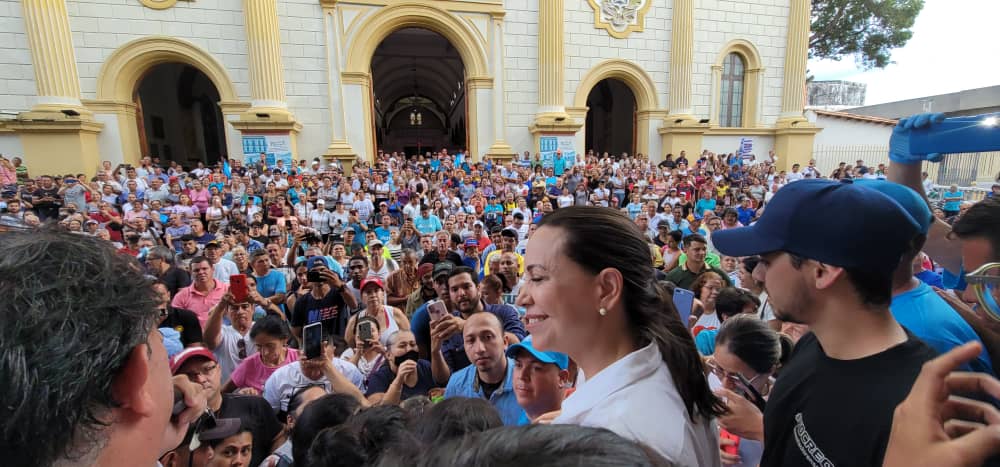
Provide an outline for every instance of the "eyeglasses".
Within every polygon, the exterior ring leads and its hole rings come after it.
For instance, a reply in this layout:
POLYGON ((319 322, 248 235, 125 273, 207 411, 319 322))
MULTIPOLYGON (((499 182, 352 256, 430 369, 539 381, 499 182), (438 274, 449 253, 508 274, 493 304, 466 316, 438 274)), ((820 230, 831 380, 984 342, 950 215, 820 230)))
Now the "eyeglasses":
POLYGON ((731 372, 720 367, 714 359, 709 359, 706 363, 711 372, 717 376, 722 381, 730 380, 735 383, 740 383, 745 382, 745 384, 751 384, 760 377, 764 373, 759 373, 752 378, 748 379, 739 372, 731 372))
POLYGON ((218 368, 218 364, 212 364, 202 368, 199 370, 195 370, 189 371, 184 373, 188 378, 193 380, 198 378, 199 375, 207 378, 218 368))
POLYGON ((966 280, 975 293, 978 303, 977 305, 982 308, 986 315, 995 320, 1000 321, 1000 280, 1000 262, 991 262, 983 265, 965 276, 966 280))

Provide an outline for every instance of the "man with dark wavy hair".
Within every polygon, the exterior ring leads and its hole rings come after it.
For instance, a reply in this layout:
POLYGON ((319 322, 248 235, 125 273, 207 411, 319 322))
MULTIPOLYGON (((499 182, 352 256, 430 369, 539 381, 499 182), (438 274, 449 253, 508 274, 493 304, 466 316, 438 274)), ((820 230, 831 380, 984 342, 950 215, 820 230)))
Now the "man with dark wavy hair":
POLYGON ((183 377, 172 380, 162 337, 156 327, 158 301, 139 263, 130 256, 117 254, 108 244, 96 238, 47 229, 10 231, 0 234, 0 295, 5 298, 0 310, 0 396, 4 401, 0 408, 0 458, 5 465, 48 467, 54 465, 153 466, 162 454, 177 447, 191 422, 205 410, 205 396, 183 377), (188 408, 173 418, 174 390, 179 390, 188 408))

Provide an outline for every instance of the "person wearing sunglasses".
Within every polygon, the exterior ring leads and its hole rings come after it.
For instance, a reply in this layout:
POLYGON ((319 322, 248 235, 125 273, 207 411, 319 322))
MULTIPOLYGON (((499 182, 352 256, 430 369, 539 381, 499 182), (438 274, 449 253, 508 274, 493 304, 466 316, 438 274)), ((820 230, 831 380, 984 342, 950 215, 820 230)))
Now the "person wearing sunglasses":
MULTIPOLYGON (((250 463, 245 465, 258 465, 270 453, 270 449, 283 435, 283 429, 266 400, 258 396, 221 393, 221 364, 216 355, 205 347, 191 347, 174 356, 170 361, 171 373, 176 376, 185 376, 193 383, 203 387, 208 399, 208 411, 213 419, 229 419, 234 418, 242 420, 252 434, 253 447, 250 463)), ((241 439, 239 446, 247 444, 241 439)), ((220 452, 216 450, 215 457, 219 457, 220 452)))
MULTIPOLYGON (((709 371, 709 385, 729 406, 753 404, 759 417, 772 387, 774 374, 789 358, 793 345, 791 339, 770 329, 767 323, 752 315, 737 315, 726 320, 716 334, 714 355, 706 360, 706 367, 709 371)), ((753 466, 758 464, 763 448, 762 443, 754 439, 735 439, 731 436, 723 436, 720 440, 720 455, 724 464, 753 466)), ((727 414, 719 418, 720 426, 725 427, 730 418, 727 414)), ((759 429, 763 429, 762 418, 758 418, 759 429)))
POLYGON ((250 335, 255 309, 255 304, 248 294, 248 300, 237 304, 232 294, 227 292, 216 306, 212 308, 205 326, 203 336, 205 346, 217 355, 222 373, 222 380, 228 380, 231 374, 243 360, 257 351, 254 341, 250 335), (224 317, 229 319, 230 324, 223 324, 224 317))

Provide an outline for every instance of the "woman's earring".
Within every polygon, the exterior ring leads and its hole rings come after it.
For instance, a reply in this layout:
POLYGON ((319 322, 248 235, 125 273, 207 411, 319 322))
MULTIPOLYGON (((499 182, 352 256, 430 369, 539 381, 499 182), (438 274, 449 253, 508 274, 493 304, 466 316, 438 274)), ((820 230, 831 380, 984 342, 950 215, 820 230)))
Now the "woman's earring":
POLYGON ((602 306, 599 310, 599 314, 602 316, 606 316, 607 314, 607 310, 603 307, 602 306))

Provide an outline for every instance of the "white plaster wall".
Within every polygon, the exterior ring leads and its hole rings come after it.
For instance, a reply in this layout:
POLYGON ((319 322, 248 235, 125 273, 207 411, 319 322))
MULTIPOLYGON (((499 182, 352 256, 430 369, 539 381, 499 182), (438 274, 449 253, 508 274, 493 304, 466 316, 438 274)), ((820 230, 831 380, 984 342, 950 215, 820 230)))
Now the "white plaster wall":
POLYGON ((507 141, 516 152, 521 153, 526 150, 533 150, 533 139, 528 129, 537 111, 538 95, 538 58, 537 54, 538 36, 538 2, 543 0, 506 0, 504 5, 506 12, 504 19, 504 86, 507 135, 507 141))
POLYGON ((780 113, 783 78, 784 55, 787 30, 788 0, 697 0, 695 4, 695 47, 692 103, 695 115, 701 118, 709 118, 712 90, 712 68, 726 44, 735 39, 744 39, 754 44, 760 55, 762 65, 765 69, 761 81, 761 117, 757 122, 763 126, 772 126, 780 113))
MULTIPOLYGON (((0 133, 0 154, 2 154, 9 159, 15 156, 21 157, 24 160, 24 151, 19 135, 12 133, 6 132, 4 133, 0 133)), ((26 165, 28 162, 26 159, 25 161, 26 165)))
POLYGON ((324 17, 320 2, 316 0, 279 0, 278 7, 286 96, 289 108, 303 127, 297 138, 299 158, 310 159, 324 153, 332 138, 330 118, 327 60, 323 26, 324 17))
POLYGON ((105 125, 103 129, 97 136, 97 141, 100 159, 110 161, 113 167, 125 162, 121 142, 121 135, 116 114, 95 114, 93 119, 105 125))
MULTIPOLYGON (((15 113, 28 110, 34 105, 36 92, 35 79, 27 37, 25 31, 21 2, 17 0, 0 0, 0 59, 0 68, 3 72, 0 76, 0 113, 15 113)), ((0 137, 0 141, 11 138, 0 137)), ((12 138, 19 143, 17 136, 12 138)))
POLYGON ((114 50, 129 41, 153 35, 173 36, 190 42, 212 55, 225 68, 241 99, 249 100, 248 66, 242 0, 211 0, 181 1, 167 10, 152 10, 133 0, 67 0, 71 28, 80 77, 82 99, 96 99, 97 78, 103 63, 114 50))
POLYGON ((829 145, 839 146, 850 145, 887 145, 892 132, 893 126, 869 122, 857 121, 818 115, 807 111, 807 117, 814 123, 823 130, 815 136, 814 147, 829 145))
MULTIPOLYGON (((718 154, 723 153, 733 153, 739 151, 741 138, 748 137, 753 139, 753 154, 760 160, 767 156, 768 152, 774 148, 774 136, 738 136, 707 135, 703 137, 703 148, 718 154)), ((689 157, 694 152, 696 156, 700 151, 688 151, 689 157)))
POLYGON ((567 106, 572 106, 579 83, 591 68, 603 61, 610 59, 624 59, 636 64, 648 73, 654 82, 659 108, 666 108, 667 101, 672 9, 672 1, 649 0, 652 4, 646 13, 644 31, 631 33, 624 39, 613 38, 604 28, 594 28, 594 10, 587 0, 571 0, 566 2, 565 23, 565 97, 567 106))

